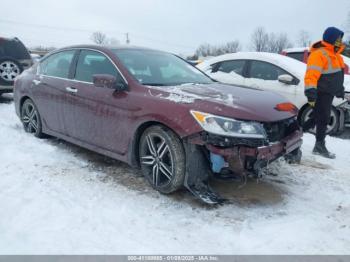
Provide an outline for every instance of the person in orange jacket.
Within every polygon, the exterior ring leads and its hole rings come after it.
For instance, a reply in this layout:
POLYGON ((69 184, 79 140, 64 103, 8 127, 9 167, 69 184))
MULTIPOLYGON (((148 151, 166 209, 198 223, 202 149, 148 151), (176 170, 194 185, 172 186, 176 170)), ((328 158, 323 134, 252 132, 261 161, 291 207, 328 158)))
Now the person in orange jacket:
POLYGON ((323 41, 320 41, 312 45, 307 64, 307 69, 304 81, 305 81, 305 94, 308 99, 310 106, 314 107, 314 117, 316 128, 316 142, 312 153, 328 158, 334 159, 335 155, 327 150, 325 143, 327 124, 329 123, 332 104, 334 96, 344 98, 344 71, 345 65, 341 54, 345 47, 342 41, 344 34, 342 31, 334 27, 328 27, 323 34, 323 41))

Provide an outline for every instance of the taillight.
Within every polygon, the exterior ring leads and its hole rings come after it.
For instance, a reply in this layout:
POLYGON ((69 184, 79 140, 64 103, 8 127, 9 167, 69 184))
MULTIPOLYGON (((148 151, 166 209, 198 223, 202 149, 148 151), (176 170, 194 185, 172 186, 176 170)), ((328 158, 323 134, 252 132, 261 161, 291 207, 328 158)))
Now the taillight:
POLYGON ((345 66, 344 73, 348 75, 349 75, 349 67, 346 63, 345 66))

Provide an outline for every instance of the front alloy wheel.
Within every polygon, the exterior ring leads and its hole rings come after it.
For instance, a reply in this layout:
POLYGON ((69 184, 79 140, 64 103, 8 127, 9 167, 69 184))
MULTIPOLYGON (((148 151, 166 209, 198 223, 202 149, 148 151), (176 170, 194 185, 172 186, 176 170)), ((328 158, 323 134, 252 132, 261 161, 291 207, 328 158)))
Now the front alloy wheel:
POLYGON ((183 185, 185 170, 185 156, 182 144, 178 137, 170 130, 160 126, 154 126, 147 129, 141 137, 139 150, 141 169, 146 178, 154 188, 162 193, 170 193, 175 191, 183 185))

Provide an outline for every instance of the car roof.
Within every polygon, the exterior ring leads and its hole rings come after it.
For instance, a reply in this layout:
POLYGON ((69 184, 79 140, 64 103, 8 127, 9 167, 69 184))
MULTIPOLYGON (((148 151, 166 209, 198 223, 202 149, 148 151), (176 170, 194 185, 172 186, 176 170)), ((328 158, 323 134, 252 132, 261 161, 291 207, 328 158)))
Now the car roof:
POLYGON ((74 45, 61 48, 54 50, 56 51, 64 49, 77 48, 93 49, 101 51, 104 51, 109 50, 107 51, 116 50, 126 50, 124 49, 133 50, 155 51, 164 52, 159 50, 144 47, 129 45, 118 45, 114 46, 110 45, 100 45, 88 44, 84 44, 82 45, 74 45))

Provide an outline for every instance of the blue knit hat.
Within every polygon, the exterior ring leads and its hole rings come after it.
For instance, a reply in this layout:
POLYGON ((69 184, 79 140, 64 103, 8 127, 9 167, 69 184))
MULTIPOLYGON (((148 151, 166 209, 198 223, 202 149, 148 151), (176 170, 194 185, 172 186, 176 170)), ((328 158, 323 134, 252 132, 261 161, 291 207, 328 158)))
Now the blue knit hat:
POLYGON ((333 27, 330 27, 326 29, 323 35, 323 41, 324 41, 333 45, 339 37, 339 36, 343 37, 345 33, 337 28, 333 27))

